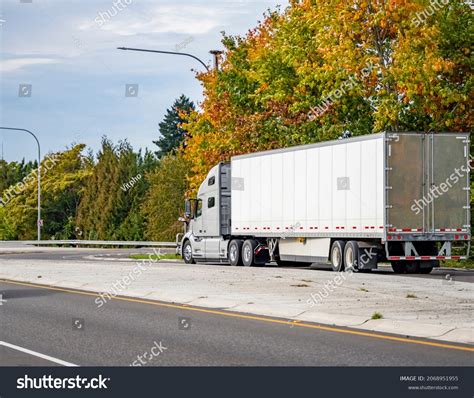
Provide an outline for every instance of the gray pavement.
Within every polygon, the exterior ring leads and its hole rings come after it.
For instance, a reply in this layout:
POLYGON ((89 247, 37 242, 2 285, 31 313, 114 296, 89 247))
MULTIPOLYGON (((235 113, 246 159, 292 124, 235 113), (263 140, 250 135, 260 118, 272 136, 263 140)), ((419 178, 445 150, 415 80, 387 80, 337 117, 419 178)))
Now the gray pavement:
MULTIPOLYGON (((211 313, 199 312, 200 308, 170 308, 152 303, 115 300, 98 309, 92 296, 0 282, 0 290, 5 300, 0 307, 0 340, 63 361, 78 365, 95 365, 102 366, 140 364, 147 366, 210 366, 214 365, 245 366, 259 365, 266 366, 302 365, 329 366, 474 366, 473 352, 408 342, 381 339, 374 336, 361 336, 357 330, 341 328, 336 331, 322 330, 274 322, 272 317, 269 321, 229 316, 236 314, 231 312, 211 313)), ((26 355, 10 350, 0 349, 0 365, 40 366, 48 363, 32 355, 26 355)))

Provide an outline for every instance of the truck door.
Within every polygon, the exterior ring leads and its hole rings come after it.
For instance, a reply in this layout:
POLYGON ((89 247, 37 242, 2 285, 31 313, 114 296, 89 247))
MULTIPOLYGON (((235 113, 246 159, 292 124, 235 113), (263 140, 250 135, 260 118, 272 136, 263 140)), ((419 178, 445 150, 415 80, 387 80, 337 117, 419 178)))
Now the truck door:
POLYGON ((446 230, 455 231, 466 230, 470 228, 469 215, 470 194, 469 161, 469 136, 455 133, 449 134, 431 134, 428 145, 428 149, 431 153, 429 157, 431 161, 429 168, 428 184, 434 191, 433 196, 437 196, 432 202, 428 216, 428 225, 430 232, 438 232, 446 230))
POLYGON ((205 254, 205 241, 203 238, 203 219, 202 202, 202 198, 198 198, 196 203, 196 207, 195 214, 192 227, 194 238, 192 245, 193 251, 193 257, 198 258, 204 258, 205 254))
POLYGON ((394 133, 387 136, 387 170, 386 187, 387 219, 390 231, 433 233, 449 231, 464 231, 470 227, 469 218, 470 187, 469 178, 469 135, 452 133, 432 133, 428 134, 414 133, 398 134, 394 133))

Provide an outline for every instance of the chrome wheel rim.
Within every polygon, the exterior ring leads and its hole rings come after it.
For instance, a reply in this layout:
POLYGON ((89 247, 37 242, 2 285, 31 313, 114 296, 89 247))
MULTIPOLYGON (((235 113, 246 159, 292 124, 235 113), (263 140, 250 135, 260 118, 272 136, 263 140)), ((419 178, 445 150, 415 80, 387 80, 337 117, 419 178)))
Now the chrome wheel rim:
POLYGON ((232 245, 230 249, 230 260, 235 263, 237 258, 237 249, 236 245, 232 245))
POLYGON ((184 252, 184 256, 186 260, 186 261, 190 261, 192 254, 192 249, 190 244, 187 244, 185 247, 184 252))
POLYGON ((354 268, 354 254, 352 249, 353 248, 349 246, 346 250, 346 266, 349 268, 354 268))
POLYGON ((338 267, 340 263, 341 256, 339 251, 337 247, 334 247, 332 251, 332 262, 334 267, 338 267))
POLYGON ((251 255, 251 250, 249 246, 247 244, 244 248, 244 251, 243 256, 246 263, 250 263, 251 255))

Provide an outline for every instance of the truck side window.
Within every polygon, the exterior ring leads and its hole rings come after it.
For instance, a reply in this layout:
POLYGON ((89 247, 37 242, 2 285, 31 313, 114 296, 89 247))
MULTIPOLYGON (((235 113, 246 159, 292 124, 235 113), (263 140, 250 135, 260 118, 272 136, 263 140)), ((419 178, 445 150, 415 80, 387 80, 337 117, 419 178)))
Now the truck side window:
POLYGON ((200 217, 202 214, 202 200, 198 199, 197 201, 196 208, 196 218, 200 217))
POLYGON ((209 199, 208 197, 208 208, 213 208, 215 205, 215 199, 214 197, 210 197, 209 199))
POLYGON ((211 177, 210 177, 208 181, 208 186, 211 186, 215 184, 215 176, 211 177))

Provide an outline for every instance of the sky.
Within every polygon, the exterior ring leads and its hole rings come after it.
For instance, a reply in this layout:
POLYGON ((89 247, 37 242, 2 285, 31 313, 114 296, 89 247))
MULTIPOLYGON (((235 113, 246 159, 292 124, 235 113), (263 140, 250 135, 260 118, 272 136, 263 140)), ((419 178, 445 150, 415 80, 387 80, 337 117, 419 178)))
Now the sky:
MULTIPOLYGON (((136 150, 143 148, 156 149, 152 142, 158 138, 158 125, 166 111, 180 94, 185 94, 197 104, 202 100, 202 87, 195 77, 195 71, 203 71, 203 66, 193 59, 186 57, 116 50, 121 46, 193 53, 211 67, 213 58, 208 51, 221 48, 222 31, 232 35, 243 35, 257 24, 266 10, 288 5, 286 0, 19 0, 0 0, 0 126, 29 129, 39 137, 43 154, 63 150, 75 143, 84 143, 95 151, 99 150, 101 137, 105 135, 115 142, 127 139, 136 150)), ((0 131, 0 155, 7 161, 26 159, 31 160, 36 158, 36 143, 27 133, 0 131)))

